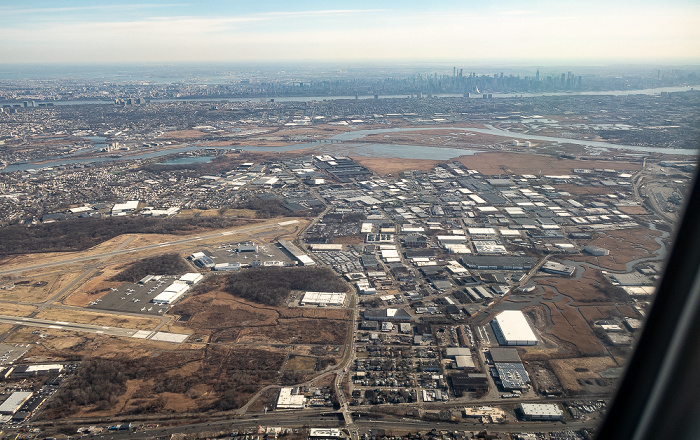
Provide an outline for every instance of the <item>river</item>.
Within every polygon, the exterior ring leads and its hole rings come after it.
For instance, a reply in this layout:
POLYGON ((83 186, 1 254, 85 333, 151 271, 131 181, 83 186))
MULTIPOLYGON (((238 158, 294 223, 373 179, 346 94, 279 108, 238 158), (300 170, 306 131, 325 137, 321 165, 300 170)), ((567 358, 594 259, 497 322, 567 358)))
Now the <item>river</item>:
MULTIPOLYGON (((685 92, 700 88, 700 84, 692 86, 675 86, 633 90, 592 91, 574 92, 503 93, 488 93, 494 98, 503 98, 561 96, 614 96, 637 95, 657 95, 662 93, 685 92)), ((199 98, 173 98, 149 99, 149 102, 157 103, 162 102, 251 102, 268 101, 272 99, 278 102, 334 101, 332 100, 368 100, 375 99, 373 95, 339 95, 335 96, 301 96, 285 97, 269 96, 234 98, 217 98, 213 97, 199 98)), ((35 100, 35 105, 49 103, 56 105, 80 105, 97 104, 101 105, 114 104, 114 100, 89 100, 45 101, 35 100)), ((405 99, 416 95, 406 94, 394 94, 390 95, 378 95, 378 99, 405 99)), ((452 93, 432 94, 436 98, 458 98, 465 96, 462 94, 452 93)), ((0 102, 0 105, 14 105, 21 104, 20 100, 10 102, 0 102)), ((482 99, 483 94, 473 94, 470 99, 482 99)))
MULTIPOLYGON (((698 155, 698 150, 676 149, 624 145, 595 141, 581 140, 524 134, 495 128, 487 125, 487 128, 439 127, 416 127, 358 130, 350 131, 333 136, 329 139, 340 143, 304 143, 288 145, 280 147, 236 146, 235 148, 246 151, 284 152, 310 148, 323 153, 342 155, 352 155, 376 157, 390 157, 406 159, 421 159, 448 160, 456 157, 475 154, 480 150, 468 149, 446 148, 423 145, 369 144, 352 143, 368 135, 406 131, 445 130, 471 132, 499 136, 508 138, 544 141, 565 144, 573 144, 609 150, 613 149, 626 150, 643 153, 656 153, 692 156, 698 155)), ((213 148, 208 146, 195 144, 183 147, 138 153, 118 158, 59 158, 51 157, 38 159, 28 163, 9 164, 2 172, 8 172, 81 163, 102 162, 131 159, 145 159, 180 153, 184 153, 204 148, 213 148)), ((212 147, 219 149, 230 149, 233 147, 212 147)))

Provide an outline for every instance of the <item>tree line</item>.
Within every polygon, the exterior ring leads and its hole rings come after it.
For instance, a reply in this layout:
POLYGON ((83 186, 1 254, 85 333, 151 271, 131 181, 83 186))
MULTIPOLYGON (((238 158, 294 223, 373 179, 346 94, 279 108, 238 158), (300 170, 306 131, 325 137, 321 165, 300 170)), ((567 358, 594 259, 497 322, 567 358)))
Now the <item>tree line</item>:
POLYGON ((31 226, 13 225, 0 229, 0 255, 46 252, 78 251, 87 249, 113 238, 123 234, 145 233, 158 234, 170 234, 194 232, 204 229, 219 229, 237 226, 246 220, 222 217, 174 218, 122 217, 110 217, 108 218, 91 218, 68 220, 31 226))
POLYGON ((70 379, 68 383, 50 401, 47 407, 47 418, 51 418, 51 415, 59 416, 72 414, 81 406, 96 405, 98 410, 108 409, 117 403, 120 397, 126 390, 126 384, 127 376, 123 373, 124 365, 116 361, 96 358, 86 361, 70 379))
POLYGON ((109 279, 109 281, 115 281, 136 283, 147 275, 181 275, 193 271, 193 269, 178 253, 171 253, 143 259, 130 265, 122 271, 109 279))
POLYGON ((226 279, 224 290, 229 293, 247 300, 271 306, 281 305, 285 298, 294 290, 310 291, 343 292, 347 290, 346 284, 329 268, 313 267, 287 268, 275 267, 267 268, 254 268, 229 274, 226 279))

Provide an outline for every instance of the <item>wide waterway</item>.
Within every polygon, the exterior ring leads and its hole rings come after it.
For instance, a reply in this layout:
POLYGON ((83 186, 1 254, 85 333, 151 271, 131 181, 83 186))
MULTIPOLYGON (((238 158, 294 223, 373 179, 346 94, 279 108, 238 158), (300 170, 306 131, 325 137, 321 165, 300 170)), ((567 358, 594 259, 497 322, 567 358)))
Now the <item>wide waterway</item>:
MULTIPOLYGON (((487 93, 494 98, 539 97, 550 96, 597 96, 654 95, 663 93, 684 92, 700 88, 700 84, 694 86, 675 86, 633 90, 594 91, 570 92, 506 93, 487 93)), ((273 99, 277 102, 295 102, 318 101, 345 100, 357 99, 364 100, 375 99, 373 95, 342 95, 338 96, 299 96, 287 97, 265 96, 261 97, 225 98, 208 97, 202 98, 173 98, 149 99, 149 102, 245 102, 268 101, 273 99)), ((47 103, 58 105, 114 104, 114 100, 81 100, 49 101, 35 100, 35 105, 47 103)), ((392 95, 378 95, 378 99, 403 99, 415 96, 410 94, 396 94, 392 95)), ((458 98, 465 96, 462 94, 434 94, 433 97, 440 98, 458 98)), ((11 102, 0 102, 0 105, 14 105, 21 104, 21 100, 11 102)), ((471 99, 482 99, 483 94, 472 94, 471 99)))
MULTIPOLYGON (((582 140, 525 134, 499 129, 487 125, 487 128, 439 127, 415 127, 399 128, 356 130, 335 135, 329 139, 340 143, 302 143, 278 147, 242 146, 230 147, 212 147, 220 149, 229 149, 234 148, 246 151, 283 152, 310 148, 331 154, 379 157, 392 157, 406 159, 423 159, 446 160, 465 155, 472 155, 479 151, 472 149, 446 148, 422 145, 403 145, 374 143, 370 144, 360 144, 351 142, 361 139, 367 135, 407 131, 446 130, 480 133, 521 140, 531 140, 580 145, 605 150, 626 150, 639 153, 656 153, 691 156, 698 156, 698 150, 678 149, 625 145, 596 141, 582 140)), ((124 157, 86 158, 63 158, 54 161, 54 157, 38 159, 28 163, 9 164, 2 172, 9 172, 82 163, 143 159, 188 152, 204 148, 213 148, 206 145, 195 145, 133 154, 124 157)))

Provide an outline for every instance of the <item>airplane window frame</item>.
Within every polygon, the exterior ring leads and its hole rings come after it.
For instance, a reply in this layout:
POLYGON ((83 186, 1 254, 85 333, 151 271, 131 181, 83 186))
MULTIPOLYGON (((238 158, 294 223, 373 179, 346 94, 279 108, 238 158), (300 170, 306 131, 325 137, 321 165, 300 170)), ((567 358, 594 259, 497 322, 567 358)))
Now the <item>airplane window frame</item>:
POLYGON ((700 235, 700 181, 696 173, 683 217, 678 227, 672 248, 666 263, 665 269, 640 337, 611 405, 596 435, 597 440, 618 440, 623 439, 646 440, 663 438, 674 439, 697 438, 700 434, 700 235))

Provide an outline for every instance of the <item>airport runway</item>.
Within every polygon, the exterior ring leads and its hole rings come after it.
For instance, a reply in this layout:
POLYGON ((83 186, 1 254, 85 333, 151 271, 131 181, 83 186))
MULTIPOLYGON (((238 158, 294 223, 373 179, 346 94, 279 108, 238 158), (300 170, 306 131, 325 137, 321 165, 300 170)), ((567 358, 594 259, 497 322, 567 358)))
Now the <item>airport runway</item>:
POLYGON ((127 329, 113 327, 84 324, 73 323, 25 317, 17 317, 5 315, 0 315, 0 323, 55 329, 103 334, 116 336, 131 337, 139 330, 127 329))
POLYGON ((160 332, 148 330, 142 330, 87 324, 74 323, 26 317, 18 317, 6 315, 0 315, 0 323, 10 324, 14 326, 25 326, 68 331, 84 332, 122 337, 131 337, 141 339, 157 340, 165 342, 180 343, 189 335, 160 332))
POLYGON ((236 229, 229 231, 206 234, 155 244, 138 247, 129 249, 117 250, 96 255, 91 255, 66 259, 58 261, 4 270, 0 270, 0 275, 8 275, 15 274, 27 271, 82 262, 97 259, 104 260, 111 257, 132 253, 136 253, 159 248, 165 248, 171 246, 232 235, 244 234, 267 230, 281 229, 299 221, 291 221, 270 223, 236 229))

